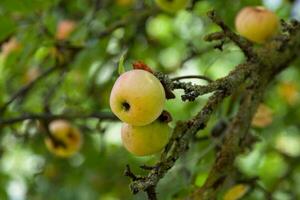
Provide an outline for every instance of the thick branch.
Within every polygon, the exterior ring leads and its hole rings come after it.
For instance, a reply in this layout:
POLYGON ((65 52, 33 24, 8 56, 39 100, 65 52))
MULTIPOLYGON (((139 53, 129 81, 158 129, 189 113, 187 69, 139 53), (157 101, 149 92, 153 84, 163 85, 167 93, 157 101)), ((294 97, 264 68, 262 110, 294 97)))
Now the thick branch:
POLYGON ((296 23, 289 33, 289 42, 285 45, 286 40, 275 40, 266 45, 258 51, 259 58, 256 60, 251 60, 260 66, 257 70, 253 72, 251 77, 252 85, 246 89, 248 89, 246 95, 242 101, 239 110, 234 119, 229 125, 229 126, 225 133, 225 139, 220 152, 219 152, 207 179, 203 186, 192 194, 191 199, 207 200, 216 199, 216 195, 219 189, 227 179, 229 174, 234 168, 234 161, 236 157, 241 151, 243 144, 243 142, 247 136, 252 118, 263 96, 265 90, 268 84, 281 70, 277 69, 283 69, 289 66, 290 62, 294 60, 299 53, 300 45, 300 25, 296 23), (277 46, 281 48, 273 48, 277 46))
POLYGON ((217 91, 210 97, 207 103, 203 108, 192 120, 185 122, 178 122, 172 136, 161 157, 161 158, 153 168, 147 176, 142 179, 138 180, 132 182, 130 186, 132 191, 147 191, 148 188, 155 187, 159 181, 175 163, 180 156, 187 151, 189 142, 193 137, 199 130, 204 129, 211 115, 222 101, 229 93, 222 91, 217 91))
POLYGON ((263 92, 266 84, 260 83, 258 90, 252 90, 248 91, 246 97, 243 99, 238 112, 234 119, 229 125, 225 133, 225 137, 224 142, 221 147, 221 150, 216 159, 212 169, 206 182, 204 186, 198 190, 193 194, 192 199, 201 199, 205 200, 216 199, 216 192, 219 187, 224 183, 228 175, 233 168, 233 165, 235 158, 240 152, 242 148, 242 143, 248 132, 251 122, 251 120, 262 98, 263 92))
POLYGON ((250 74, 252 70, 258 66, 250 62, 246 62, 248 63, 241 64, 239 65, 232 71, 226 76, 215 81, 209 82, 209 84, 207 85, 196 85, 189 82, 181 82, 177 79, 169 79, 169 77, 165 75, 160 73, 156 73, 156 75, 165 86, 170 90, 179 89, 183 89, 185 93, 181 96, 183 101, 187 100, 192 101, 196 99, 199 96, 206 94, 211 93, 218 90, 223 90, 230 91, 244 82, 244 81, 250 74))

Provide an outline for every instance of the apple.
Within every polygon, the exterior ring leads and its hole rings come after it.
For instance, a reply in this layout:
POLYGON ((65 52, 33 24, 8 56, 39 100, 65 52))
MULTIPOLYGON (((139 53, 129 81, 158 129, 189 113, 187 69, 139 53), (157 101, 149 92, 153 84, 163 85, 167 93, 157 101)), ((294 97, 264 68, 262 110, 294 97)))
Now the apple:
POLYGON ((187 5, 189 1, 190 0, 155 0, 156 3, 159 8, 167 12, 174 13, 180 10, 185 8, 187 5))
POLYGON ((273 12, 262 7, 244 7, 237 15, 235 21, 236 30, 244 37, 250 40, 251 41, 258 43, 263 43, 272 37, 278 30, 279 24, 279 20, 278 18, 273 12))
POLYGON ((121 121, 137 126, 143 126, 152 123, 162 113, 165 101, 165 94, 164 89, 162 85, 158 79, 151 73, 144 70, 133 70, 123 73, 116 81, 112 89, 110 96, 110 106, 112 111, 121 121))
POLYGON ((57 28, 56 32, 55 37, 57 40, 64 40, 68 39, 70 35, 73 31, 75 29, 76 23, 74 21, 70 20, 63 20, 59 22, 57 28))
POLYGON ((52 121, 49 125, 49 130, 52 135, 58 140, 62 142, 65 145, 60 145, 54 144, 54 143, 50 138, 46 138, 45 141, 46 146, 51 153, 60 157, 69 157, 73 155, 77 152, 78 152, 81 147, 82 143, 82 139, 80 131, 69 123, 68 121, 62 120, 54 120, 56 121, 52 121))
POLYGON ((156 3, 159 8, 167 12, 174 13, 182 9, 186 9, 185 8, 187 5, 189 1, 190 0, 155 0, 156 3))
POLYGON ((122 142, 125 148, 130 152, 135 155, 140 156, 145 156, 154 154, 160 152, 165 146, 168 142, 171 134, 171 129, 167 123, 157 120, 152 123, 145 126, 134 126, 130 124, 124 123, 121 130, 121 134, 122 142))

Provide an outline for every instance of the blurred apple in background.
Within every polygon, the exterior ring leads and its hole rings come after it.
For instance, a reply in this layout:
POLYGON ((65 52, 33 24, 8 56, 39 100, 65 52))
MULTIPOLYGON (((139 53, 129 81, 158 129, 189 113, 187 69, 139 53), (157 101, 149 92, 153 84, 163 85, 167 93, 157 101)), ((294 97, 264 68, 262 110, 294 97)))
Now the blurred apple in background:
POLYGON ((55 37, 58 40, 64 40, 68 39, 70 35, 75 28, 76 26, 76 22, 71 20, 63 20, 58 23, 56 32, 55 37))
POLYGON ((63 145, 59 145, 54 143, 50 138, 46 138, 45 140, 46 146, 51 153, 60 157, 69 157, 73 155, 78 152, 81 147, 82 143, 82 139, 80 131, 75 127, 70 124, 70 122, 63 120, 54 120, 56 121, 52 121, 49 125, 49 130, 50 132, 55 138, 63 143, 63 145))

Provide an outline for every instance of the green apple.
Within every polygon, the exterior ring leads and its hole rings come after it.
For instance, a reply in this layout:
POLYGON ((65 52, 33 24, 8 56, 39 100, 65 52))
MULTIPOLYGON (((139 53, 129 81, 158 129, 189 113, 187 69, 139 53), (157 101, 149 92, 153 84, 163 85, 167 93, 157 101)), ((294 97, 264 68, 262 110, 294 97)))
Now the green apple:
POLYGON ((145 126, 134 126, 123 122, 121 133, 122 142, 125 148, 134 155, 141 156, 151 155, 160 152, 165 146, 168 142, 171 134, 171 129, 167 123, 157 120, 152 123, 145 126))
POLYGON ((164 106, 165 100, 165 94, 164 89, 162 85, 158 79, 151 73, 144 70, 132 70, 122 74, 116 81, 112 89, 110 97, 110 106, 113 113, 121 120, 127 123, 137 126, 143 126, 152 123, 156 119, 157 119, 162 112, 164 106))
POLYGON ((278 18, 273 12, 262 7, 244 7, 237 15, 235 21, 236 30, 243 36, 251 41, 258 43, 263 43, 272 37, 278 30, 279 24, 279 20, 278 18))
POLYGON ((62 120, 54 120, 56 121, 52 121, 49 125, 49 130, 52 135, 58 140, 62 142, 63 142, 64 146, 60 145, 60 146, 55 145, 54 143, 50 138, 46 138, 45 141, 46 146, 51 153, 60 157, 69 157, 73 155, 77 152, 78 152, 80 148, 82 143, 82 139, 80 131, 75 127, 71 125, 68 121, 62 120))
POLYGON ((159 8, 167 12, 173 13, 185 8, 187 5, 189 1, 190 0, 155 0, 156 3, 159 8))

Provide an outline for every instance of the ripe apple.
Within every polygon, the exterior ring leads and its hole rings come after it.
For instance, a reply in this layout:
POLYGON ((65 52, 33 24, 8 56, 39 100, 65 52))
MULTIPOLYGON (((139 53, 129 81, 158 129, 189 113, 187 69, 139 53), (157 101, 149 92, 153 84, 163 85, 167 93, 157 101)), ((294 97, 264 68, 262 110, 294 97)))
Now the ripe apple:
POLYGON ((155 0, 156 3, 159 8, 167 12, 173 13, 185 8, 187 5, 189 1, 190 0, 155 0))
POLYGON ((52 121, 49 125, 49 130, 52 135, 58 140, 62 142, 63 142, 64 145, 56 145, 50 138, 46 138, 45 141, 46 146, 50 152, 60 157, 69 157, 73 155, 77 152, 78 152, 80 148, 82 143, 82 139, 80 131, 68 122, 64 120, 54 120, 56 121, 52 121))
POLYGON ((235 25, 238 32, 243 36, 251 41, 259 43, 263 43, 269 39, 277 32, 279 25, 279 20, 278 18, 273 12, 262 7, 244 7, 237 15, 235 21, 235 25))
POLYGON ((125 148, 130 152, 135 155, 140 156, 144 156, 153 154, 157 153, 163 149, 168 142, 171 134, 171 129, 167 123, 157 120, 152 123, 145 126, 134 126, 123 122, 121 133, 122 142, 125 148))
POLYGON ((76 24, 74 21, 70 20, 63 20, 59 22, 57 28, 56 32, 55 37, 57 40, 64 40, 68 39, 70 35, 75 28, 76 24))
POLYGON ((165 100, 165 94, 164 89, 162 85, 158 79, 151 73, 143 70, 132 70, 122 74, 116 81, 112 89, 110 97, 110 106, 113 113, 121 120, 127 123, 137 126, 143 126, 149 124, 159 117, 162 112, 164 106, 165 100))

